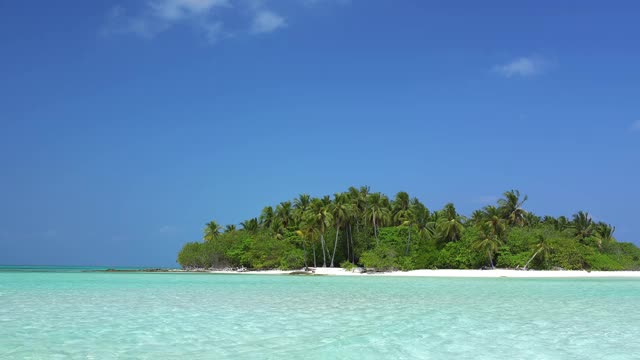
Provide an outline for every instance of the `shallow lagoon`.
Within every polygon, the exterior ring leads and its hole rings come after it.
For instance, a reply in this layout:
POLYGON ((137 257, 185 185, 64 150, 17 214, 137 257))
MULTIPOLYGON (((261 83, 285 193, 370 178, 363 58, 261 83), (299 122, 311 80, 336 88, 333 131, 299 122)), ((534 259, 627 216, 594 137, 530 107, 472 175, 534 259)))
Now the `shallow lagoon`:
POLYGON ((640 279, 501 279, 294 276, 143 273, 125 273, 0 271, 0 359, 42 359, 63 358, 102 359, 125 358, 169 359, 182 358, 201 359, 308 358, 313 359, 440 358, 631 359, 640 355, 640 279))

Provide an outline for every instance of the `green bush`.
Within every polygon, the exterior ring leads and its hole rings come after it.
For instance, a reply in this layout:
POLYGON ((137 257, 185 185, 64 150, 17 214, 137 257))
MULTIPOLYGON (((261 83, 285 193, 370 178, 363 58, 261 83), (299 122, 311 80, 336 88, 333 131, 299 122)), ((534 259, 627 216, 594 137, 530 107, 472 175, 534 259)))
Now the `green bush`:
POLYGON ((479 236, 477 230, 471 227, 467 227, 463 232, 462 239, 456 242, 450 242, 445 244, 443 248, 439 251, 435 266, 436 268, 445 269, 476 269, 488 264, 488 259, 486 255, 473 249, 472 244, 474 239, 479 236))
MULTIPOLYGON (((404 227, 389 227, 385 228, 381 228, 378 241, 380 245, 383 245, 394 250, 398 254, 403 254, 406 252, 407 240, 407 229, 404 227)), ((415 242, 417 238, 415 234, 412 235, 413 239, 412 242, 415 242)))
POLYGON ((416 269, 431 269, 435 268, 437 263, 439 254, 436 242, 434 240, 430 239, 431 240, 417 241, 417 246, 413 248, 412 252, 410 253, 413 262, 416 269))
POLYGON ((356 265, 346 260, 340 264, 340 267, 348 271, 351 271, 357 267, 356 265))
POLYGON ((379 271, 389 271, 398 269, 399 265, 397 261, 397 253, 395 250, 388 246, 382 244, 371 250, 367 251, 363 253, 360 259, 363 265, 367 268, 373 268, 379 271))
MULTIPOLYGON (((496 261, 496 266, 502 268, 510 268, 523 267, 531 257, 533 255, 533 251, 525 252, 514 254, 510 252, 506 252, 500 251, 497 262, 496 261)), ((532 265, 534 265, 536 258, 530 265, 529 263, 529 268, 532 268, 532 265)))
POLYGON ((626 270, 640 270, 640 249, 631 243, 622 243, 613 242, 603 245, 603 253, 607 254, 612 259, 619 263, 622 268, 626 270))
POLYGON ((214 268, 222 268, 230 266, 231 263, 224 253, 223 249, 214 241, 211 242, 199 243, 194 242, 185 244, 179 253, 177 261, 183 267, 214 268))
POLYGON ((201 255, 202 253, 201 248, 203 244, 201 243, 190 242, 185 244, 182 248, 178 254, 177 261, 182 267, 204 267, 205 265, 201 255))
POLYGON ((608 271, 623 270, 624 268, 621 264, 609 255, 600 253, 594 253, 587 256, 586 261, 588 265, 591 270, 599 270, 608 271))
MULTIPOLYGON (((527 252, 531 252, 532 248, 539 240, 538 236, 543 232, 538 229, 535 230, 531 228, 521 228, 517 227, 512 229, 507 233, 505 245, 501 250, 501 254, 504 253, 517 254, 527 252)), ((522 266, 525 264, 519 264, 522 266)))
POLYGON ((408 256, 405 256, 398 258, 397 263, 401 271, 408 271, 416 269, 415 263, 414 262, 412 258, 408 256))
POLYGON ((280 264, 279 268, 283 270, 299 269, 304 266, 304 254, 303 250, 299 249, 292 248, 283 255, 280 260, 280 264))
POLYGON ((581 270, 585 268, 586 262, 584 254, 585 251, 584 246, 574 241, 572 241, 562 238, 550 241, 552 250, 550 257, 550 263, 552 267, 559 267, 568 270, 581 270))

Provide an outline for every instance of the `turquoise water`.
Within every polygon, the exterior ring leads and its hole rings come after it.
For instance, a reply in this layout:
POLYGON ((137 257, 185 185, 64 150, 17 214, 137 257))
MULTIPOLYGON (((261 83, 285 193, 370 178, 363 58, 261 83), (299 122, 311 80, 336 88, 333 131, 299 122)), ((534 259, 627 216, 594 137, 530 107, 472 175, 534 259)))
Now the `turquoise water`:
POLYGON ((477 279, 358 277, 303 277, 287 276, 137 273, 83 273, 76 270, 61 272, 0 271, 0 359, 334 359, 454 358, 459 359, 638 359, 640 352, 640 280, 604 279, 477 279))
POLYGON ((63 272, 80 272, 104 270, 110 269, 125 270, 141 270, 147 267, 115 267, 93 266, 89 267, 85 266, 65 266, 43 265, 36 266, 28 265, 0 265, 0 272, 54 272, 58 273, 63 272))

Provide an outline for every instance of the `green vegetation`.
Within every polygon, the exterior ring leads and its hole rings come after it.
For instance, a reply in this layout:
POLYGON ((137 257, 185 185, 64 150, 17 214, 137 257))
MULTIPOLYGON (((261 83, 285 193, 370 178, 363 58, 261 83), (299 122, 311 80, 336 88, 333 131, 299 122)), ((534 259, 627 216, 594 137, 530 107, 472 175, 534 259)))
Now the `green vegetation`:
POLYGON ((358 265, 379 270, 435 269, 440 268, 473 269, 489 267, 535 269, 640 270, 640 249, 631 243, 618 243, 613 236, 615 228, 608 224, 593 221, 588 213, 580 211, 570 218, 546 216, 540 217, 522 208, 527 198, 515 190, 506 192, 496 205, 477 210, 468 218, 459 214, 453 204, 446 204, 442 210, 432 212, 417 199, 404 192, 398 192, 393 200, 380 193, 372 193, 368 187, 351 188, 346 192, 315 199, 304 193, 292 201, 282 202, 274 208, 270 206, 265 207, 259 217, 241 222, 239 227, 228 225, 224 228, 214 221, 206 223, 202 242, 186 243, 178 255, 178 263, 185 268, 209 268, 244 267, 252 269, 296 269, 309 266, 340 266, 349 270, 358 265))

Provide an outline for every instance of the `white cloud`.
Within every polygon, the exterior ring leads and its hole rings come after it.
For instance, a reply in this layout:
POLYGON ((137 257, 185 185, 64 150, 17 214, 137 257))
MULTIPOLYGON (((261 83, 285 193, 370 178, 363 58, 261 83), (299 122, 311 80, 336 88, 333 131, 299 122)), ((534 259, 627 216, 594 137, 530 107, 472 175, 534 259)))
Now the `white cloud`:
POLYGON ((272 32, 282 27, 286 26, 285 19, 281 16, 271 11, 265 10, 260 10, 255 14, 252 25, 252 33, 267 33, 272 32))
POLYGON ((213 8, 223 6, 227 7, 231 5, 228 0, 156 0, 149 3, 150 8, 151 8, 156 16, 171 21, 175 21, 194 16, 202 15, 208 13, 213 8))
POLYGON ((351 3, 351 0, 302 0, 302 4, 309 6, 313 6, 321 4, 330 4, 347 5, 351 3))
POLYGON ((541 74, 548 68, 548 62, 540 57, 520 57, 506 64, 495 66, 492 70, 508 78, 517 76, 524 77, 529 77, 541 74))
POLYGON ((638 121, 633 122, 630 128, 632 132, 633 131, 640 131, 640 120, 636 120, 638 121))
POLYGON ((223 22, 214 22, 210 23, 200 24, 201 30, 202 30, 207 41, 211 44, 218 42, 220 38, 224 37, 225 35, 223 28, 223 22))
POLYGON ((199 32, 203 33, 209 42, 215 42, 223 32, 222 22, 212 19, 220 10, 231 8, 230 0, 153 0, 148 2, 138 14, 129 15, 123 6, 114 6, 107 15, 107 22, 102 31, 102 35, 121 34, 133 34, 145 38, 152 38, 161 33, 169 30, 179 24, 187 24, 192 26, 199 32))
MULTIPOLYGON (((102 36, 132 34, 142 38, 150 39, 180 26, 185 26, 191 29, 209 43, 213 44, 223 39, 244 35, 256 35, 270 33, 288 26, 286 18, 280 11, 274 11, 273 6, 284 9, 283 2, 260 0, 145 0, 139 9, 134 10, 130 2, 123 2, 126 6, 113 6, 106 17, 106 22, 101 31, 102 36)), ((348 4, 351 0, 300 0, 287 6, 302 6, 311 11, 312 5, 325 4, 348 4)))

